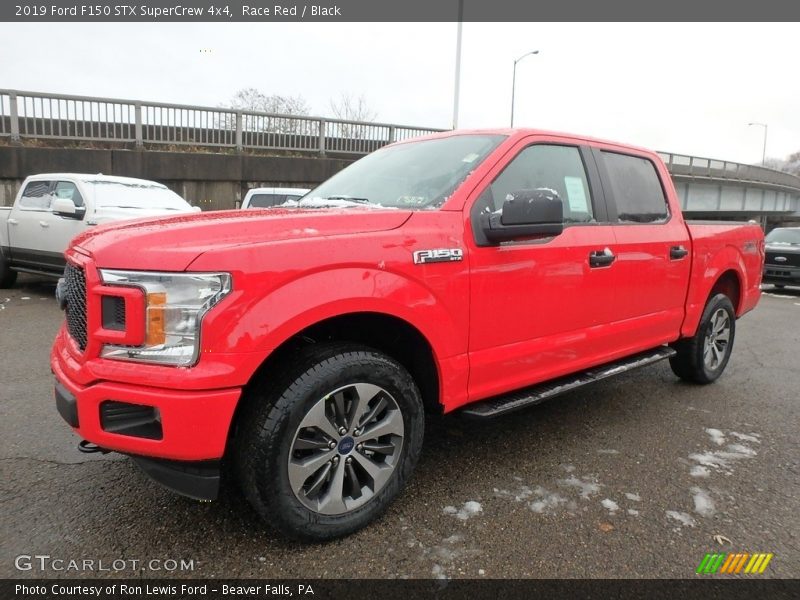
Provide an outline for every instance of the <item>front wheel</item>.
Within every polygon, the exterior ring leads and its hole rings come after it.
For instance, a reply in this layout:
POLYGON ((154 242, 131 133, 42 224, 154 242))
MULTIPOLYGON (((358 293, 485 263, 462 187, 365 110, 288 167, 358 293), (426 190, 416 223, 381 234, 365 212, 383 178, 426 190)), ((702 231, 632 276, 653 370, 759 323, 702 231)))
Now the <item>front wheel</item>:
POLYGON ((368 348, 341 344, 320 344, 309 347, 283 365, 285 373, 268 374, 247 392, 235 443, 236 462, 240 484, 247 498, 264 520, 288 536, 298 539, 320 541, 348 535, 376 519, 399 493, 410 476, 421 450, 424 427, 423 404, 417 387, 408 372, 390 357, 368 348), (267 381, 270 375, 279 377, 273 383, 267 381))
POLYGON ((729 297, 721 293, 711 297, 706 305, 696 332, 692 338, 681 340, 673 346, 678 353, 670 358, 670 364, 674 373, 683 380, 704 384, 713 382, 721 375, 728 363, 734 343, 736 319, 734 309, 729 297))

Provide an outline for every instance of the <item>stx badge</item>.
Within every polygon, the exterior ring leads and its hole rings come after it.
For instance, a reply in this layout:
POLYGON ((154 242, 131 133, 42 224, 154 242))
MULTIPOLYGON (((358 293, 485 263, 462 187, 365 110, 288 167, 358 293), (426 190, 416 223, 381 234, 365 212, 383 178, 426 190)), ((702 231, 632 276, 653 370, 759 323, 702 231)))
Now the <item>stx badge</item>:
POLYGON ((423 264, 441 262, 446 262, 459 261, 463 260, 463 250, 459 248, 454 248, 450 249, 443 249, 421 250, 413 252, 414 264, 423 264))

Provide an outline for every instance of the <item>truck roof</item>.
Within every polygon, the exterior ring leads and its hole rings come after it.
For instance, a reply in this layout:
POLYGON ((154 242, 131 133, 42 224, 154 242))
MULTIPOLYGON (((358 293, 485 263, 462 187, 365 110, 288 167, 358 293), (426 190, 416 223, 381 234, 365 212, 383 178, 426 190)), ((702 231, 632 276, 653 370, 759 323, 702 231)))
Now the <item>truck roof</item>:
POLYGON ((622 148, 644 152, 651 154, 656 154, 655 150, 623 142, 591 137, 585 135, 531 128, 485 128, 483 129, 462 129, 440 132, 424 136, 412 138, 398 142, 414 141, 459 135, 503 135, 512 138, 520 138, 532 135, 544 135, 554 137, 562 137, 571 140, 576 140, 615 146, 622 148))
POLYGON ((63 178, 66 179, 71 179, 87 183, 96 182, 115 183, 131 185, 163 187, 166 188, 163 184, 149 180, 127 177, 106 175, 99 173, 95 174, 77 173, 43 173, 29 176, 28 180, 43 180, 63 178))

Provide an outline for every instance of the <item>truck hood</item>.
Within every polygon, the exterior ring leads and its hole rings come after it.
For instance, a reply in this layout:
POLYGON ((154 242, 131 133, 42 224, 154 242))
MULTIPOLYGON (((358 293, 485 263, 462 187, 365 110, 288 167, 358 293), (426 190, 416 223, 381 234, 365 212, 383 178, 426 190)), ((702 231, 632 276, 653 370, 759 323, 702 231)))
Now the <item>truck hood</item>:
POLYGON ((410 217, 411 211, 359 208, 310 210, 300 209, 281 209, 222 211, 178 215, 169 217, 143 219, 99 225, 77 236, 72 243, 73 247, 92 256, 99 267, 120 269, 182 271, 202 253, 227 247, 293 239, 303 239, 390 230, 400 226, 410 217))

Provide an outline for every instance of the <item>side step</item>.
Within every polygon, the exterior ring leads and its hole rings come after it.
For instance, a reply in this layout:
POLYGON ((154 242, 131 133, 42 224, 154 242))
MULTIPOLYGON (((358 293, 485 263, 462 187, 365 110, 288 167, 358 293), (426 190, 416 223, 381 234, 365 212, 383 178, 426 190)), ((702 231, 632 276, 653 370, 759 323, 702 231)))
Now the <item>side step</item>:
POLYGON ((676 352, 671 348, 663 346, 580 372, 506 394, 491 398, 469 405, 458 413, 473 418, 491 418, 524 408, 597 381, 658 362, 673 356, 676 352))

